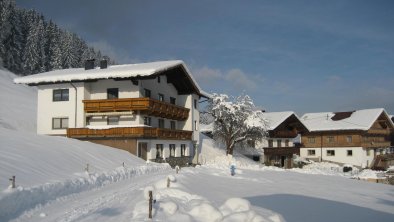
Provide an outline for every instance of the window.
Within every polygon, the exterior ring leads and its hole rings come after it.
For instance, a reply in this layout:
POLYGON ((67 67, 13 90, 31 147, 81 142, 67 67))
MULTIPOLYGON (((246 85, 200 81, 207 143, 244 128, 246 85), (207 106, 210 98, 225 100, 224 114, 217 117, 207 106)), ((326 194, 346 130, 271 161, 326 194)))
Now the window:
POLYGON ((315 143, 315 137, 308 137, 308 143, 315 143))
POLYGON ((197 99, 194 99, 194 108, 197 109, 197 99))
POLYGON ((163 158, 163 144, 156 144, 156 159, 159 158, 163 158))
POLYGON ((347 150, 347 156, 352 156, 352 150, 347 150))
POLYGON ((174 157, 175 155, 175 144, 169 144, 170 152, 170 157, 174 157))
POLYGON ((119 116, 108 116, 107 121, 107 125, 118 125, 119 123, 119 116))
POLYGON ((159 93, 158 96, 158 100, 164 102, 164 95, 159 93))
POLYGON ((116 99, 120 97, 118 97, 119 95, 119 89, 117 88, 108 88, 107 91, 107 99, 116 99))
POLYGON ((328 150, 326 151, 327 155, 328 156, 335 156, 335 150, 328 150))
POLYGON ((277 140, 277 147, 282 147, 281 141, 282 142, 279 138, 279 140, 277 140))
POLYGON ((67 129, 68 127, 68 118, 64 117, 62 118, 52 118, 52 129, 67 129))
POLYGON ((371 154, 370 149, 365 150, 367 151, 367 156, 371 156, 369 155, 371 154))
POLYGON ((327 136, 327 141, 328 143, 332 143, 336 141, 335 140, 333 136, 327 136))
POLYGON ((170 103, 175 105, 176 103, 176 98, 172 97, 170 97, 170 103))
POLYGON ((148 89, 144 89, 144 96, 148 98, 152 97, 151 96, 151 91, 148 89))
POLYGON ((315 156, 316 154, 315 150, 308 149, 307 152, 308 152, 308 156, 315 156))
POLYGON ((171 121, 170 124, 170 128, 171 130, 175 130, 176 128, 176 122, 175 121, 171 121))
POLYGON ((161 81, 160 76, 157 77, 157 82, 160 83, 161 81))
POLYGON ((185 156, 186 154, 186 144, 181 144, 181 156, 185 156))
POLYGON ((273 140, 269 139, 271 140, 268 140, 268 147, 273 147, 273 140))
POLYGON ((289 140, 285 140, 285 147, 289 147, 289 140))
POLYGON ((57 90, 53 90, 53 101, 69 101, 69 89, 55 89, 57 90))
POLYGON ((346 140, 348 143, 352 143, 352 136, 348 136, 347 135, 346 140))
POLYGON ((158 127, 160 128, 164 128, 164 119, 158 119, 158 127))
POLYGON ((151 117, 144 117, 144 125, 151 126, 151 117))

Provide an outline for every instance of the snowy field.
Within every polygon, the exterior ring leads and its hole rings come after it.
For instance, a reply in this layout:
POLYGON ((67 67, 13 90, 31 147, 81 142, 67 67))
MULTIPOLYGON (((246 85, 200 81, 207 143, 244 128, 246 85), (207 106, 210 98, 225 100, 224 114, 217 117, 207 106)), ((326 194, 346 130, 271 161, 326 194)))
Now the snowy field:
MULTIPOLYGON (((209 138, 201 136, 202 151, 199 159, 205 165, 195 168, 182 168, 179 174, 165 164, 148 164, 124 151, 61 137, 40 136, 35 134, 35 89, 12 84, 13 74, 0 70, 0 88, 1 92, 0 129, 0 221, 148 221, 148 202, 146 198, 146 191, 152 189, 156 202, 153 206, 153 221, 311 221, 394 221, 394 186, 349 179, 351 175, 345 175, 338 170, 335 165, 325 164, 312 165, 304 169, 285 170, 273 167, 263 167, 237 153, 232 160, 224 155, 224 150, 218 149, 216 144, 209 138), (12 175, 16 175, 16 189, 9 188, 9 179, 12 175), (236 176, 230 176, 229 163, 237 164, 236 176), (166 186, 168 177, 171 181, 169 189, 166 186)), ((375 172, 365 172, 359 175, 371 175, 375 172)))

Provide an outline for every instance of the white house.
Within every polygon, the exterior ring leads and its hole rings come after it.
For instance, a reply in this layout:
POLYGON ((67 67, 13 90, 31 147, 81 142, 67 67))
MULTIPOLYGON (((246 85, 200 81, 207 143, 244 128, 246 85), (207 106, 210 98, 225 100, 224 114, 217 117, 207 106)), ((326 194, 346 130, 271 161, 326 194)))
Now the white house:
POLYGON ((384 109, 379 108, 377 109, 368 109, 345 112, 336 112, 306 113, 301 118, 302 123, 308 128, 309 132, 302 134, 302 147, 300 151, 301 157, 319 161, 330 161, 345 164, 351 164, 360 167, 370 167, 373 161, 375 156, 379 151, 390 147, 390 134, 394 127, 392 122, 384 109))
POLYGON ((101 61, 100 67, 94 67, 94 61, 87 60, 84 68, 58 70, 14 79, 15 83, 32 85, 38 87, 37 128, 37 134, 56 135, 62 135, 127 150, 143 159, 157 161, 180 158, 187 159, 194 155, 194 148, 199 140, 199 98, 210 96, 202 91, 186 66, 182 61, 164 61, 136 64, 106 66, 106 61, 101 61))

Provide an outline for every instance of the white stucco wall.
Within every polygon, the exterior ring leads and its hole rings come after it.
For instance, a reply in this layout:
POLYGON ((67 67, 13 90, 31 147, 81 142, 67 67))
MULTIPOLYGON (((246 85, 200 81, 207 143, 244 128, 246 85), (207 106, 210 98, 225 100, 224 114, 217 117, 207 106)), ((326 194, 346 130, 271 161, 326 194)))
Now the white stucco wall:
POLYGON ((37 117, 37 134, 62 135, 66 135, 66 129, 52 129, 52 118, 67 117, 69 127, 84 127, 84 113, 82 101, 85 96, 84 83, 72 83, 77 89, 77 99, 75 99, 76 92, 74 88, 69 82, 64 84, 42 85, 38 86, 37 117), (53 101, 53 89, 69 89, 69 101, 53 101), (77 121, 75 122, 75 111, 77 121), (77 109, 75 110, 75 106, 77 103, 77 109))
POLYGON ((163 148, 164 158, 169 158, 170 156, 169 144, 175 144, 175 157, 180 157, 181 155, 181 144, 185 144, 186 145, 185 156, 190 156, 191 152, 190 153, 191 141, 183 140, 139 140, 136 142, 145 142, 148 144, 148 148, 147 159, 156 159, 156 145, 159 144, 163 144, 163 148))
POLYGON ((370 149, 370 154, 368 157, 367 153, 366 149, 365 149, 361 147, 343 147, 329 148, 323 147, 322 150, 319 146, 319 148, 302 148, 300 149, 300 153, 301 157, 315 159, 320 159, 321 155, 321 149, 323 153, 322 159, 327 161, 331 161, 341 163, 347 164, 351 164, 355 166, 364 167, 370 167, 374 156, 374 151, 370 149), (335 156, 327 156, 327 150, 335 150, 335 156), (308 150, 315 150, 315 155, 313 156, 309 156, 308 154, 308 150), (347 150, 352 150, 352 156, 347 156, 347 150))
POLYGON ((116 81, 111 79, 106 79, 108 80, 99 80, 96 82, 86 83, 86 89, 87 87, 89 93, 89 97, 86 97, 86 99, 107 99, 107 89, 110 88, 118 88, 119 90, 119 98, 136 98, 140 97, 139 87, 135 85, 129 80, 116 81))

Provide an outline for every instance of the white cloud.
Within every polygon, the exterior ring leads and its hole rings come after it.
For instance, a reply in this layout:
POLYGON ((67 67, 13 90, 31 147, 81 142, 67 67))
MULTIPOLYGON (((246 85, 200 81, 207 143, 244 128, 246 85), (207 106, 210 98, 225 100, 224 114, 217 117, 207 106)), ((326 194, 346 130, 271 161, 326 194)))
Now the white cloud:
POLYGON ((231 69, 226 71, 224 71, 217 69, 213 69, 205 66, 201 68, 195 69, 193 70, 193 74, 196 79, 201 85, 209 88, 210 87, 220 86, 224 88, 234 89, 243 91, 244 90, 252 91, 258 88, 258 83, 262 82, 261 78, 256 78, 255 76, 246 73, 240 69, 236 68, 231 69))
POLYGON ((228 81, 232 83, 236 88, 240 89, 244 89, 244 90, 248 89, 249 90, 253 90, 257 88, 257 87, 256 83, 252 80, 250 76, 244 73, 242 70, 238 69, 231 69, 226 73, 224 78, 228 81))

